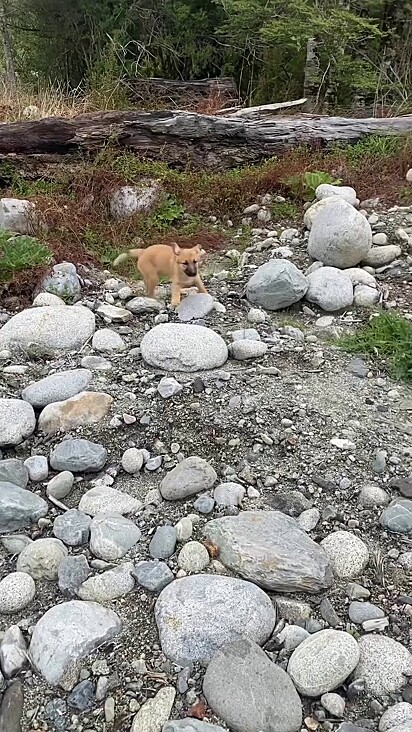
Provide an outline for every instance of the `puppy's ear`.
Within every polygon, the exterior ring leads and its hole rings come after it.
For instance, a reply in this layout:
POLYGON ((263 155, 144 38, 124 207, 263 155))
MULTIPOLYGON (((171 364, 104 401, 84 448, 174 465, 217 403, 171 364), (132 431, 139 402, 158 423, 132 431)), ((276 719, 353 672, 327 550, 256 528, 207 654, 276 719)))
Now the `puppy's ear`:
POLYGON ((199 246, 199 251, 200 257, 202 261, 205 259, 206 255, 207 254, 205 250, 199 246))
POLYGON ((180 248, 176 242, 173 242, 172 245, 174 253, 176 256, 179 255, 180 251, 181 251, 180 248))

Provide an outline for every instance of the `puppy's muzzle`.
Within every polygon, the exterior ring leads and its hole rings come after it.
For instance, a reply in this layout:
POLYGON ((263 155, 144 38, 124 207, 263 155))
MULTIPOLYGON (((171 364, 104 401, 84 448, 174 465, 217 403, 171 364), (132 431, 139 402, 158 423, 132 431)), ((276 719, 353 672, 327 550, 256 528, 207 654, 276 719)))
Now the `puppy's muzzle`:
POLYGON ((196 276, 197 274, 197 264, 195 263, 189 263, 184 267, 184 271, 187 276, 192 277, 196 276))

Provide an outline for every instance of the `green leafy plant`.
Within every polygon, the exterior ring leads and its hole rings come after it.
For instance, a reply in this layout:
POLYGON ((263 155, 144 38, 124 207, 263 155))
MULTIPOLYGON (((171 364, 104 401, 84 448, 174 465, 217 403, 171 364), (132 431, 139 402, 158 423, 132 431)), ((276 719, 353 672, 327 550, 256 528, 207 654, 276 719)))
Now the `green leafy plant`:
POLYGON ((153 217, 153 222, 161 229, 166 228, 178 221, 182 219, 185 209, 175 198, 168 194, 166 194, 160 206, 157 210, 153 217))
POLYGON ((287 219, 294 219, 298 216, 299 212, 296 206, 290 202, 286 201, 284 202, 276 202, 272 204, 272 216, 273 220, 287 219))
POLYGON ((343 337, 338 340, 338 345, 349 353, 368 354, 385 359, 388 363, 391 374, 397 379, 401 380, 412 381, 412 322, 397 314, 388 312, 381 314, 372 317, 368 324, 352 335, 343 337))
POLYGON ((2 232, 0 236, 0 279, 5 282, 16 272, 47 265, 52 261, 52 253, 47 246, 34 237, 26 236, 15 236, 8 232, 2 232))
POLYGON ((316 189, 319 185, 324 184, 341 185, 341 180, 333 178, 329 173, 322 171, 307 171, 307 172, 294 175, 284 181, 294 195, 298 198, 302 198, 305 200, 310 201, 314 199, 316 189))

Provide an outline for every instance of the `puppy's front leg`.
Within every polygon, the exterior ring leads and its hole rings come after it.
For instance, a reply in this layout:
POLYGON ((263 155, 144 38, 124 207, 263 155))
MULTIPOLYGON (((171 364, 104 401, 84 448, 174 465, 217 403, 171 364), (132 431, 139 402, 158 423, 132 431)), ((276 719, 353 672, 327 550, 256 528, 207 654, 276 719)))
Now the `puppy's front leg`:
POLYGON ((196 278, 195 280, 195 284, 197 288, 199 293, 207 293, 207 290, 199 274, 196 278))
POLYGON ((172 307, 175 307, 179 305, 181 298, 181 289, 179 285, 172 282, 171 289, 172 296, 171 299, 171 303, 172 307))

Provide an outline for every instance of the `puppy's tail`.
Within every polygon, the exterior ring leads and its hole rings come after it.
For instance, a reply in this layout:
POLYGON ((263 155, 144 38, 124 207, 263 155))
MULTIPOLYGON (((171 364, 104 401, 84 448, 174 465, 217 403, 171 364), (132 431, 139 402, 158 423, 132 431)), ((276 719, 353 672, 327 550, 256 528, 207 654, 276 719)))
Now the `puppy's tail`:
POLYGON ((113 263, 113 267, 117 267, 131 258, 138 259, 141 254, 144 250, 140 248, 136 249, 131 249, 121 254, 115 259, 113 263))

